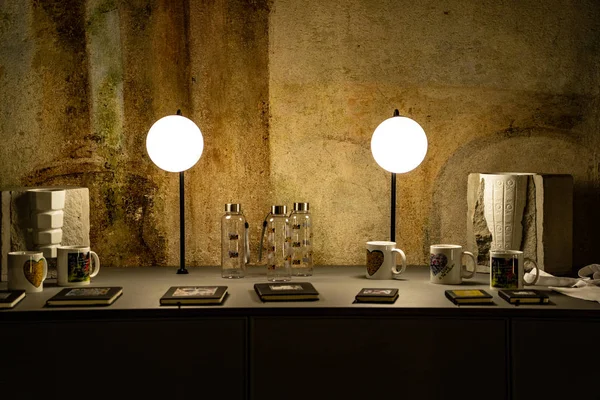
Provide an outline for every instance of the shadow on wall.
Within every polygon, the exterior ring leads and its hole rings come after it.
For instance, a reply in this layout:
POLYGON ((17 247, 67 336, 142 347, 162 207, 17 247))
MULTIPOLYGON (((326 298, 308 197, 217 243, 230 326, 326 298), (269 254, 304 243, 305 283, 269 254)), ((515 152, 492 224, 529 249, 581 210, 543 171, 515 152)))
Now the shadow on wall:
POLYGON ((467 186, 469 173, 500 172, 560 173, 572 175, 574 179, 573 208, 573 267, 574 271, 583 266, 592 263, 600 263, 593 245, 600 240, 600 233, 593 222, 600 219, 598 183, 592 182, 589 173, 591 166, 595 166, 593 150, 578 143, 563 134, 532 133, 529 137, 488 137, 474 140, 460 147, 442 168, 435 182, 430 220, 429 233, 430 242, 424 249, 424 254, 428 254, 430 243, 452 243, 463 245, 467 244, 467 186))

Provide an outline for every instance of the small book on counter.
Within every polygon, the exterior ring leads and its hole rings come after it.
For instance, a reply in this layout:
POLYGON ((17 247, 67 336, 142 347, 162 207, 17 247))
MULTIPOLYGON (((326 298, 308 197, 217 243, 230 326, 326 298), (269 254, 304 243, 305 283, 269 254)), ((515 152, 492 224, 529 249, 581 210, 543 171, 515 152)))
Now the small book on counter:
POLYGON ((228 286, 174 286, 169 288, 165 294, 160 299, 160 305, 192 305, 215 304, 221 304, 224 300, 227 294, 228 286))
POLYGON ((455 304, 459 305, 466 304, 472 305, 485 304, 493 304, 493 296, 484 290, 480 289, 465 289, 463 290, 445 290, 445 294, 447 298, 455 304))
POLYGON ((301 301, 318 300, 320 294, 310 282, 274 282, 272 283, 258 283, 254 284, 254 288, 259 297, 263 301, 301 301))
POLYGON ((364 288, 359 291, 355 297, 355 301, 358 303, 394 303, 399 296, 397 288, 364 288))
POLYGON ((123 292, 122 287, 73 287, 63 289, 55 295, 48 299, 46 303, 49 306, 85 306, 108 305, 112 304, 123 292))
POLYGON ((549 296, 545 293, 541 291, 532 289, 521 289, 509 290, 505 289, 498 292, 499 296, 508 302, 515 305, 524 304, 549 304, 549 296))
POLYGON ((25 290, 4 290, 0 292, 0 308, 13 308, 17 304, 24 298, 25 298, 26 294, 25 290))

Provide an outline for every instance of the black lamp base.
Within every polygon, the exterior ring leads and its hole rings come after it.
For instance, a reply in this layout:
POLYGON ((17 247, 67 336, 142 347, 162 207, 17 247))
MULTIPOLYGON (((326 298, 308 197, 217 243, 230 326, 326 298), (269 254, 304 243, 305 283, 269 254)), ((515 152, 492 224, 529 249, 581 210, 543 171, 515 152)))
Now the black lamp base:
POLYGON ((180 267, 177 271, 176 273, 179 274, 187 274, 189 273, 187 269, 183 267, 180 267))

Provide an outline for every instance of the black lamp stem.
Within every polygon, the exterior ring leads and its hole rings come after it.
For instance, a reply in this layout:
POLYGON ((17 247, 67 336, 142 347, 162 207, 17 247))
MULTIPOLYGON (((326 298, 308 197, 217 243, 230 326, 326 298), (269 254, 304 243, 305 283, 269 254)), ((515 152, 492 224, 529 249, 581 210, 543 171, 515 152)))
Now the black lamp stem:
MULTIPOLYGON (((390 241, 395 242, 396 235, 395 234, 396 210, 396 173, 392 173, 391 176, 391 216, 390 237, 390 241)), ((400 116, 398 109, 394 109, 393 117, 400 116)))
POLYGON ((178 270, 177 269, 177 274, 188 274, 188 271, 185 267, 185 207, 184 184, 184 173, 182 170, 179 174, 179 192, 180 200, 179 198, 180 206, 180 266, 178 270))
POLYGON ((395 237, 396 237, 395 233, 396 211, 396 173, 391 173, 391 216, 390 237, 390 241, 395 242, 395 237))

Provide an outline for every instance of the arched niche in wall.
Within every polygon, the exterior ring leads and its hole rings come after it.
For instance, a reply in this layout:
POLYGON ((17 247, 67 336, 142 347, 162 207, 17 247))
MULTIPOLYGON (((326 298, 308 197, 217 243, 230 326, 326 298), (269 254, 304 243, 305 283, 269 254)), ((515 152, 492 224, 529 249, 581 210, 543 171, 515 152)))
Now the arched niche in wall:
POLYGON ((468 177, 469 173, 501 172, 522 172, 572 175, 574 180, 573 241, 573 264, 574 268, 595 262, 593 248, 593 244, 600 240, 600 233, 594 226, 593 221, 598 221, 600 210, 595 200, 593 177, 590 172, 595 168, 593 149, 579 141, 579 137, 568 137, 563 133, 531 130, 526 136, 489 136, 471 141, 460 147, 444 164, 434 183, 433 196, 428 229, 428 241, 423 252, 428 253, 428 245, 434 243, 451 243, 465 245, 467 241, 467 197, 468 177))

